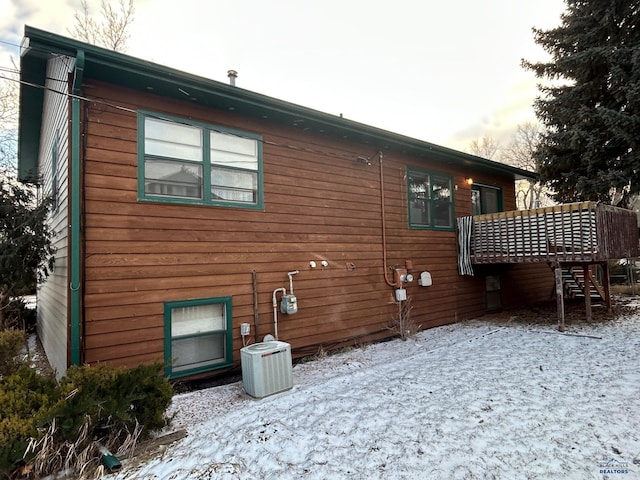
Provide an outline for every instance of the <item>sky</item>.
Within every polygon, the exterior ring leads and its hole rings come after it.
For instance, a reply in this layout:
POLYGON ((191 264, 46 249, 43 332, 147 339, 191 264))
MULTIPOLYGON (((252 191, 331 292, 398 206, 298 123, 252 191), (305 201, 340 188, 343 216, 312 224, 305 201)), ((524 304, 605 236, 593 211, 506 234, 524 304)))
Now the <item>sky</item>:
MULTIPOLYGON (((404 135, 466 152, 473 140, 488 136, 506 146, 518 124, 537 121, 532 104, 538 92, 535 74, 522 68, 520 60, 547 61, 549 56, 534 42, 532 28, 550 29, 558 26, 565 7, 563 0, 456 0, 445 2, 409 0, 210 0, 134 0, 135 12, 127 54, 215 80, 227 82, 227 70, 236 70, 238 87, 404 135)), ((75 21, 73 14, 81 9, 80 0, 0 0, 0 75, 5 75, 12 58, 18 63, 18 47, 27 25, 67 36, 75 21)), ((99 17, 101 0, 88 0, 91 13, 99 17)))

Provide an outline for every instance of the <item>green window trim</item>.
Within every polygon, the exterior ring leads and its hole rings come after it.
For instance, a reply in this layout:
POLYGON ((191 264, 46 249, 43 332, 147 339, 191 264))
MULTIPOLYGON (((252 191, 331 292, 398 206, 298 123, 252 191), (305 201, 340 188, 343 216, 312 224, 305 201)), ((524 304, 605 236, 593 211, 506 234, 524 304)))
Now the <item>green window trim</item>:
POLYGON ((138 114, 137 123, 138 158, 138 201, 180 204, 205 205, 260 210, 264 209, 263 156, 263 143, 261 135, 191 120, 170 115, 141 110, 138 114), (146 154, 146 119, 157 120, 161 122, 172 122, 181 127, 193 127, 200 129, 201 135, 199 147, 201 155, 197 160, 168 155, 146 154), (198 194, 181 196, 158 193, 154 194, 147 192, 146 179, 148 161, 182 166, 181 173, 188 175, 188 169, 199 169, 198 173, 202 178, 198 185, 194 183, 182 188, 195 188, 198 194), (212 150, 216 150, 211 141, 211 137, 219 134, 223 134, 233 138, 255 141, 255 159, 257 164, 255 169, 233 167, 226 162, 219 163, 212 160, 212 150), (215 175, 242 177, 247 181, 255 173, 255 185, 253 190, 239 187, 228 188, 224 185, 212 185, 212 175, 215 179, 215 175), (252 201, 224 200, 214 192, 233 191, 238 194, 255 195, 252 201))
POLYGON ((455 209, 453 177, 443 173, 407 167, 407 193, 409 229, 425 230, 455 231, 455 209), (447 220, 443 221, 446 216, 447 220))
POLYGON ((232 323, 232 296, 220 297, 164 302, 164 347, 165 375, 169 378, 177 378, 229 367, 233 364, 232 323), (220 305, 224 323, 224 328, 215 328, 203 332, 199 331, 190 334, 172 335, 172 320, 175 309, 193 308, 220 305), (196 366, 189 368, 188 364, 175 367, 176 361, 174 349, 176 343, 192 340, 196 342, 207 339, 207 337, 222 337, 221 347, 223 351, 222 355, 209 358, 203 357, 193 361, 196 366))

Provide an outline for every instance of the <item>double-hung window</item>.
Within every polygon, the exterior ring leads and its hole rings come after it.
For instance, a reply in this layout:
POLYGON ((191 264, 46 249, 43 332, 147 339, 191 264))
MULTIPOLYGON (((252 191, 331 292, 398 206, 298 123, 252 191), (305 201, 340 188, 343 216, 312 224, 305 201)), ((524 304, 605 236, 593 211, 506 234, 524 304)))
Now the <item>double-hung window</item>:
POLYGON ((148 113, 141 113, 139 117, 139 178, 138 182, 139 198, 148 200, 255 208, 263 208, 262 177, 262 143, 259 135, 148 113))
POLYGON ((450 176, 443 174, 414 169, 407 169, 409 222, 411 228, 422 229, 437 229, 450 230, 454 228, 453 180, 450 176))
POLYGON ((165 348, 166 374, 170 377, 177 377, 230 366, 233 360, 232 353, 232 338, 231 297, 213 298, 171 302, 166 302, 164 310, 165 326, 165 348))

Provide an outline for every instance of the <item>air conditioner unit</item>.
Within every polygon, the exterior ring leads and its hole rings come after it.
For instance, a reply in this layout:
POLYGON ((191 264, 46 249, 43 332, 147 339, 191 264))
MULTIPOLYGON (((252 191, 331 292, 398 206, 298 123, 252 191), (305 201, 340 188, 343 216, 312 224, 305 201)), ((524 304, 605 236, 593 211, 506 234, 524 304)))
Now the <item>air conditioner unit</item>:
POLYGON ((289 343, 278 341, 270 341, 253 344, 240 349, 241 354, 242 376, 243 387, 248 394, 256 398, 260 398, 289 389, 293 387, 291 349, 289 343))

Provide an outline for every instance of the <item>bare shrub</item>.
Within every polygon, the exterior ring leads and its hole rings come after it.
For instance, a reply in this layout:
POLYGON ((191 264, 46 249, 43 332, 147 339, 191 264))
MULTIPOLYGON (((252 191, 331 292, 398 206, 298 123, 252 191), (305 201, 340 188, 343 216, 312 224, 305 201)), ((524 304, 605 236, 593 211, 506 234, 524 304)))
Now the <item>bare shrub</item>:
POLYGON ((411 297, 407 297, 407 299, 403 301, 396 301, 397 309, 397 313, 392 318, 389 323, 388 328, 401 338, 402 340, 406 340, 417 334, 421 330, 421 325, 417 325, 412 318, 411 313, 413 307, 411 305, 411 297))

